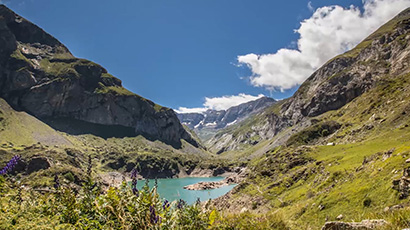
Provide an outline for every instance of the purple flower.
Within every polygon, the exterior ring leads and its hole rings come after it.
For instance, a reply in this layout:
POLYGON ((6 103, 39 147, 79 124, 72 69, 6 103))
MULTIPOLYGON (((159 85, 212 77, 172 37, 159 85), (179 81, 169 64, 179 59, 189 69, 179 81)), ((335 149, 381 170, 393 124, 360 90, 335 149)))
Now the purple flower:
POLYGON ((131 172, 131 177, 132 181, 131 186, 133 194, 137 196, 139 195, 139 192, 137 188, 137 174, 138 174, 136 169, 134 168, 131 172))
POLYGON ((169 208, 170 204, 168 200, 165 200, 162 206, 164 210, 168 208, 169 208))
POLYGON ((4 175, 13 170, 16 165, 17 165, 19 160, 21 160, 21 156, 17 155, 15 155, 6 165, 1 171, 0 169, 0 175, 4 175))
POLYGON ((151 205, 150 208, 150 218, 151 224, 155 224, 158 223, 159 219, 159 217, 160 216, 156 215, 155 209, 153 205, 151 205))
POLYGON ((184 200, 180 199, 181 200, 178 200, 177 204, 177 208, 180 209, 182 209, 186 203, 184 200))
POLYGON ((137 170, 136 169, 135 167, 133 170, 132 168, 131 175, 131 179, 136 179, 138 174, 137 170))
POLYGON ((60 185, 59 179, 57 174, 55 174, 54 181, 54 188, 57 189, 61 186, 60 185))

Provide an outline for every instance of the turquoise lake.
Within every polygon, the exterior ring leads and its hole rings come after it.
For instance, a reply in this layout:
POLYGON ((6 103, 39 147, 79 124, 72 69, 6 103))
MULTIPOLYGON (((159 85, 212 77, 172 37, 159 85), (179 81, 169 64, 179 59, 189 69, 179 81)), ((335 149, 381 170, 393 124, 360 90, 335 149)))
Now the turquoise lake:
MULTIPOLYGON (((209 190, 203 190, 199 191, 182 189, 184 186, 197 183, 203 181, 207 182, 212 181, 219 181, 224 179, 224 177, 188 177, 186 178, 158 179, 158 186, 157 190, 161 198, 165 198, 171 202, 175 200, 181 199, 185 200, 189 204, 193 204, 199 197, 201 201, 206 201, 210 199, 214 199, 223 195, 230 191, 236 185, 228 185, 220 188, 209 190)), ((137 186, 139 190, 145 185, 145 180, 139 180, 137 186)), ((149 185, 151 189, 154 185, 154 180, 149 180, 149 185)))

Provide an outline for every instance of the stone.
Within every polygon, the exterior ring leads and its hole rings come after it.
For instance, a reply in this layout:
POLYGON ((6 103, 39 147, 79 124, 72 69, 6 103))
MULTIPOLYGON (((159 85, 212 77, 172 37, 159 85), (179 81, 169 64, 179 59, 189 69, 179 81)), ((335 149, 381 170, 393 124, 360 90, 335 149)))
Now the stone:
POLYGON ((336 219, 339 220, 343 219, 344 216, 341 214, 337 216, 336 219))
POLYGON ((318 208, 321 212, 323 209, 325 209, 325 206, 321 204, 318 206, 318 208))
POLYGON ((371 230, 380 228, 388 225, 388 224, 385 220, 381 219, 377 220, 364 220, 360 222, 341 222, 337 221, 327 222, 325 224, 321 229, 322 230, 371 230))

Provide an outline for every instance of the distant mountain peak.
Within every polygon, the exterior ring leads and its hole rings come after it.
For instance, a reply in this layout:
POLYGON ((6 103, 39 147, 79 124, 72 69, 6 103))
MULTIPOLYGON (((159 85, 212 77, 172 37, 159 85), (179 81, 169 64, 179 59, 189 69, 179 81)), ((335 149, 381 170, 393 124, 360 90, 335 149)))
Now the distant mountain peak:
POLYGON ((233 106, 226 110, 214 110, 210 109, 202 113, 182 113, 176 114, 182 123, 195 131, 202 140, 206 140, 210 138, 215 133, 219 130, 229 126, 237 123, 258 112, 262 111, 263 109, 276 103, 275 99, 267 97, 261 97, 261 98, 238 105, 237 106, 233 106))

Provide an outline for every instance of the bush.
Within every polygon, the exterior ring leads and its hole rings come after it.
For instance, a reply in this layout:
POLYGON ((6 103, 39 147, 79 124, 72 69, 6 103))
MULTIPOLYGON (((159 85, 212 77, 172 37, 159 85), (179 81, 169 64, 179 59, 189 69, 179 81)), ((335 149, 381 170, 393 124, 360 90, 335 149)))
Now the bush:
POLYGON ((371 204, 372 200, 371 199, 367 197, 367 198, 364 199, 363 204, 364 207, 369 207, 371 204))

